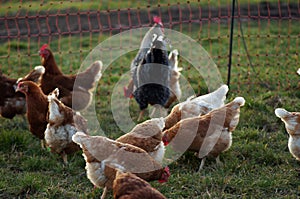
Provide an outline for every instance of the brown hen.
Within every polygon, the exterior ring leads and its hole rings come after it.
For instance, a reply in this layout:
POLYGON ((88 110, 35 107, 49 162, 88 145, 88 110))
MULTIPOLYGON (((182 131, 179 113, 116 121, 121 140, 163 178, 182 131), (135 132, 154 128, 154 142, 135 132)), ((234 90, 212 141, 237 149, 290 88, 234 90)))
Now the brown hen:
POLYGON ((64 75, 57 65, 53 54, 51 50, 49 49, 47 44, 44 44, 40 49, 39 53, 42 58, 42 64, 45 68, 45 72, 43 76, 42 75, 41 87, 44 93, 47 95, 55 89, 58 88, 60 91, 59 99, 66 105, 77 111, 83 110, 87 108, 90 104, 93 96, 92 92, 96 86, 96 82, 101 78, 102 61, 96 61, 92 64, 84 71, 75 75, 64 75))
POLYGON ((14 116, 19 115, 24 115, 26 112, 26 99, 24 94, 20 92, 16 92, 15 89, 19 81, 31 81, 35 82, 39 85, 41 77, 45 70, 43 66, 37 66, 37 67, 25 76, 25 77, 17 79, 13 79, 6 76, 0 72, 0 93, 1 91, 0 100, 0 115, 5 118, 12 119, 14 116))
POLYGON ((282 108, 278 108, 274 110, 277 117, 278 117, 284 122, 287 133, 289 134, 288 145, 289 150, 293 157, 300 161, 300 124, 300 113, 298 112, 290 112, 282 108))
POLYGON ((147 152, 142 149, 129 144, 126 144, 115 141, 102 136, 90 136, 85 134, 81 132, 77 132, 72 138, 75 143, 79 144, 82 149, 84 158, 86 162, 87 177, 95 186, 100 187, 105 187, 101 198, 105 197, 107 190, 111 190, 113 185, 114 180, 116 175, 116 169, 120 170, 124 172, 130 172, 135 174, 139 177, 145 180, 149 181, 156 180, 167 181, 170 174, 168 168, 163 168, 162 165, 155 161, 147 152))
POLYGON ((237 97, 231 102, 220 108, 214 110, 204 115, 185 119, 181 120, 169 129, 163 132, 163 140, 166 145, 170 143, 173 150, 178 151, 183 153, 186 150, 197 152, 197 156, 202 159, 199 171, 203 168, 205 160, 207 156, 211 156, 216 157, 217 163, 221 163, 219 159, 220 153, 229 149, 232 143, 232 137, 231 132, 234 131, 239 121, 240 111, 240 107, 244 105, 245 101, 243 97, 237 97))
POLYGON ((133 145, 138 147, 144 150, 149 153, 149 155, 157 161, 157 162, 162 163, 163 157, 164 157, 165 149, 164 145, 162 141, 162 131, 164 127, 164 119, 162 118, 153 118, 137 125, 128 133, 118 138, 116 141, 133 145))
MULTIPOLYGON (((47 121, 48 103, 47 96, 44 94, 39 86, 33 82, 29 81, 21 81, 18 85, 16 91, 19 91, 25 94, 26 98, 27 110, 27 117, 29 125, 29 129, 32 134, 37 137, 43 141, 44 139, 44 133, 48 122, 47 121)), ((44 147, 43 142, 42 143, 42 147, 44 147)))
POLYGON ((220 107, 224 105, 224 102, 226 98, 226 95, 228 91, 228 87, 227 85, 223 85, 213 92, 203 95, 197 97, 193 97, 193 96, 189 98, 185 101, 178 104, 173 107, 170 114, 165 118, 165 130, 170 128, 178 122, 183 119, 184 119, 201 115, 205 114, 212 110, 220 107))
POLYGON ((113 183, 113 193, 114 199, 166 199, 166 197, 162 195, 159 191, 155 189, 146 181, 142 179, 131 173, 124 173, 118 170, 116 173, 116 175, 115 179, 113 183))

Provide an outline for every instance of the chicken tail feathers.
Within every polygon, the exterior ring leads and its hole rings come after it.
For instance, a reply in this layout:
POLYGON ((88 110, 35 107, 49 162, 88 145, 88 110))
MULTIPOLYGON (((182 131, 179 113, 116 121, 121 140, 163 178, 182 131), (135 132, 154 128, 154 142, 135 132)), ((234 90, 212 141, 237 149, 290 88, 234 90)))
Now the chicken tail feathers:
POLYGON ((286 117, 290 115, 290 113, 286 110, 282 108, 278 108, 276 109, 275 110, 275 115, 280 118, 281 118, 281 119, 286 117))
POLYGON ((45 69, 44 66, 36 66, 34 69, 35 71, 40 73, 43 74, 45 73, 45 69))
POLYGON ((227 85, 223 84, 225 85, 223 85, 215 91, 216 97, 223 97, 227 94, 228 90, 229 90, 227 85))
POLYGON ((83 72, 79 73, 76 78, 75 85, 73 86, 78 87, 80 87, 89 90, 94 88, 96 82, 101 78, 102 74, 101 72, 102 68, 103 65, 101 61, 96 61, 83 72))
POLYGON ((48 98, 49 103, 51 100, 52 100, 56 98, 58 98, 59 94, 59 90, 60 89, 56 88, 47 96, 48 98))
POLYGON ((80 145, 83 143, 83 138, 87 136, 85 133, 81 132, 78 132, 72 136, 72 141, 80 145))
POLYGON ((178 68, 178 56, 179 54, 177 49, 175 49, 169 54, 168 58, 170 67, 171 65, 173 69, 173 70, 177 72, 179 72, 183 69, 182 68, 178 68))
POLYGON ((236 97, 232 102, 228 104, 227 112, 228 110, 230 114, 227 116, 225 120, 229 120, 229 125, 228 127, 230 132, 234 131, 234 130, 237 126, 239 122, 240 112, 240 107, 244 105, 245 103, 245 99, 242 97, 236 97))
POLYGON ((232 101, 238 104, 240 106, 244 106, 245 102, 245 99, 242 97, 237 97, 232 101))
POLYGON ((45 72, 45 68, 42 66, 36 66, 31 72, 24 77, 23 78, 19 78, 16 83, 17 84, 22 81, 32 81, 38 84, 40 84, 40 83, 42 76, 45 72))
POLYGON ((229 90, 227 85, 224 84, 216 90, 208 94, 204 95, 201 96, 193 99, 192 100, 198 101, 205 102, 209 104, 212 104, 214 108, 216 108, 220 107, 224 105, 224 102, 226 98, 226 95, 228 91, 229 90))

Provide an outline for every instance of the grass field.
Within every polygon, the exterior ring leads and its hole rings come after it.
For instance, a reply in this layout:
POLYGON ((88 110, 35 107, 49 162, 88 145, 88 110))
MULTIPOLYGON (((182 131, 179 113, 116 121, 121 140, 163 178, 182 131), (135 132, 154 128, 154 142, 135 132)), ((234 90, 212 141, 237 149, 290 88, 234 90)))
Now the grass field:
MULTIPOLYGON (((242 24, 248 50, 251 56, 254 69, 249 64, 242 44, 241 33, 237 22, 234 36, 232 73, 230 90, 227 102, 237 96, 243 96, 247 102, 241 110, 240 122, 233 134, 233 143, 231 149, 221 155, 224 166, 216 166, 214 159, 209 159, 201 173, 196 173, 200 162, 192 153, 186 153, 176 161, 169 165, 172 174, 168 183, 162 184, 153 181, 150 183, 168 198, 300 198, 299 162, 294 159, 288 151, 287 144, 288 137, 283 124, 274 114, 274 108, 283 107, 291 111, 300 111, 298 77, 296 71, 299 66, 299 37, 300 27, 297 20, 267 21, 257 21, 253 20, 242 24)), ((99 198, 103 189, 95 189, 86 177, 84 160, 80 152, 70 156, 68 166, 64 166, 59 156, 41 148, 39 140, 33 137, 28 130, 27 123, 22 117, 16 117, 12 120, 0 119, 0 198, 99 198)), ((135 51, 120 57, 108 66, 99 83, 96 92, 96 105, 97 117, 101 128, 109 138, 116 138, 123 133, 115 122, 111 109, 111 94, 121 75, 129 70, 129 63, 136 53, 135 51)), ((225 83, 227 79, 228 27, 228 23, 211 23, 213 24, 175 26, 174 29, 188 35, 202 45, 212 57, 218 68, 225 83)), ((63 37, 58 40, 53 39, 51 43, 51 49, 55 52, 55 56, 65 73, 74 72, 88 54, 90 50, 109 37, 105 34, 83 37, 63 37), (67 52, 72 49, 72 53, 67 52)), ((38 43, 31 41, 30 46, 31 58, 27 57, 28 47, 26 41, 12 40, 0 46, 0 65, 4 73, 9 73, 12 77, 16 77, 27 72, 29 68, 40 64, 39 57, 32 52, 38 52, 38 43), (10 58, 2 58, 9 54, 10 58)), ((180 65, 184 68, 183 75, 190 83, 197 94, 206 94, 207 86, 202 78, 186 60, 180 59, 180 65)), ((135 121, 139 111, 136 103, 133 99, 130 103, 130 114, 135 121)))

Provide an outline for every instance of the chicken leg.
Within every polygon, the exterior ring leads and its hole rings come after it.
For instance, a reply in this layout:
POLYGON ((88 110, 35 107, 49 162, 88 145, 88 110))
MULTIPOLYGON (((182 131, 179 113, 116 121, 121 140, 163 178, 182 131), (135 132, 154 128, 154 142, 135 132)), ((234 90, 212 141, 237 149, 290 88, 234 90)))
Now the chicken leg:
POLYGON ((152 113, 151 111, 150 117, 153 118, 165 117, 167 116, 167 112, 164 108, 164 107, 158 104, 156 104, 152 106, 154 107, 152 113))
POLYGON ((105 198, 107 194, 107 187, 104 187, 102 195, 101 194, 101 199, 105 199, 105 198))
POLYGON ((223 164, 221 160, 220 161, 220 156, 217 156, 216 160, 216 164, 219 166, 223 166, 223 164))
POLYGON ((201 159, 201 163, 197 172, 200 172, 203 168, 205 163, 206 157, 205 157, 201 159))
POLYGON ((41 147, 42 149, 46 149, 46 143, 44 139, 41 139, 41 147))
POLYGON ((61 155, 64 163, 66 166, 68 164, 67 157, 67 155, 64 151, 61 155))
POLYGON ((134 84, 132 78, 129 83, 127 89, 126 87, 122 88, 124 89, 124 96, 128 98, 132 98, 133 96, 133 90, 134 84))
POLYGON ((143 109, 142 111, 141 109, 139 116, 137 120, 139 123, 141 121, 144 115, 145 109, 143 109))
MULTIPOLYGON (((206 158, 205 156, 203 159, 202 157, 201 163, 197 172, 199 172, 203 169, 206 158)), ((223 164, 221 160, 220 161, 220 156, 217 156, 216 158, 216 162, 217 166, 222 166, 223 164)))

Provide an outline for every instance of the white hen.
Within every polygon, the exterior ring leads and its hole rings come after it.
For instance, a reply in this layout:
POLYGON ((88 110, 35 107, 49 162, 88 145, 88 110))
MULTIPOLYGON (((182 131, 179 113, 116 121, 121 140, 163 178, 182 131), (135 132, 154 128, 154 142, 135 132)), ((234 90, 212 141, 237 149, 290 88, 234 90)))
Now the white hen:
POLYGON ((192 96, 185 101, 180 103, 173 107, 173 108, 171 112, 165 119, 165 129, 169 129, 170 128, 178 122, 183 119, 197 116, 205 114, 214 109, 224 106, 224 102, 226 98, 226 95, 228 91, 228 87, 227 85, 223 85, 216 90, 215 91, 208 94, 197 97, 192 96))
POLYGON ((300 160, 300 117, 300 113, 298 112, 289 112, 286 110, 282 108, 276 108, 275 111, 276 116, 280 118, 285 124, 285 127, 289 135, 288 146, 290 153, 298 160, 300 160))

